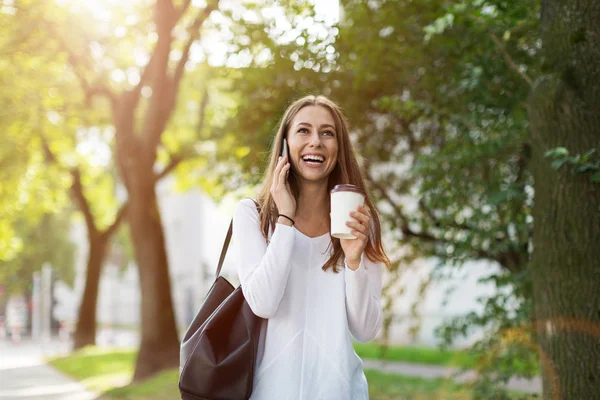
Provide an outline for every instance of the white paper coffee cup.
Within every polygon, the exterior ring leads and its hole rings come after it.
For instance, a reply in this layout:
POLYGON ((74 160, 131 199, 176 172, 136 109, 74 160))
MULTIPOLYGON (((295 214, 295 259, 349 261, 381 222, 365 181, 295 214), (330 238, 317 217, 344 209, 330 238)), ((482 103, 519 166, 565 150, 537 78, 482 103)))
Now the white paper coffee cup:
POLYGON ((359 222, 354 218, 350 217, 350 212, 356 211, 358 205, 364 206, 365 196, 364 192, 355 185, 347 184, 337 185, 331 190, 331 208, 330 212, 331 220, 331 236, 342 239, 357 239, 351 232, 352 228, 347 226, 346 222, 350 221, 355 222, 359 222))

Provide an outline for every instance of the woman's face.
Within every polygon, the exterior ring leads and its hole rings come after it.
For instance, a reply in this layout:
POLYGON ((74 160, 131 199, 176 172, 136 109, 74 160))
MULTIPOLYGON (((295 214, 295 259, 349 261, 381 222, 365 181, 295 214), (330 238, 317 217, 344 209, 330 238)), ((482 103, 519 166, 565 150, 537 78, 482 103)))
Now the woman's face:
POLYGON ((306 106, 299 111, 292 121, 289 129, 287 138, 289 149, 289 156, 290 160, 299 180, 314 181, 326 180, 337 164, 338 142, 334 119, 329 110, 321 106, 306 106))

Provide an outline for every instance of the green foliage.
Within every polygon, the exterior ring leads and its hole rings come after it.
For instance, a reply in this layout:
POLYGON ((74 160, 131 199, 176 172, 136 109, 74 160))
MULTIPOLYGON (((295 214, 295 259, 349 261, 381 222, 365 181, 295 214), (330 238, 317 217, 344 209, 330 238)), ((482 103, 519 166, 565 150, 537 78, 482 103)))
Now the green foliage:
MULTIPOLYGON (((294 100, 306 94, 321 92, 326 80, 323 71, 331 70, 333 56, 328 48, 337 30, 315 16, 311 5, 305 1, 283 1, 278 3, 283 17, 278 20, 265 14, 252 20, 244 20, 230 11, 225 10, 223 15, 235 22, 232 28, 235 34, 230 45, 235 53, 252 55, 249 65, 242 69, 226 68, 214 68, 208 93, 211 100, 206 110, 206 121, 212 121, 205 125, 199 134, 203 141, 201 145, 206 161, 202 167, 199 180, 203 188, 216 198, 228 192, 236 191, 241 187, 259 183, 266 165, 268 153, 272 145, 271 141, 285 107, 294 100), (285 20, 295 27, 292 31, 280 32, 285 20), (310 20, 322 30, 317 36, 311 26, 310 20), (266 58, 258 56, 261 52, 272 55, 266 58)), ((199 80, 196 74, 192 79, 199 80)), ((254 7, 247 3, 250 10, 254 7)))
MULTIPOLYGON (((230 51, 222 68, 192 62, 179 94, 179 102, 161 139, 157 167, 167 166, 174 156, 191 155, 177 167, 178 189, 185 190, 197 184, 216 198, 260 183, 279 118, 290 101, 306 94, 325 94, 343 106, 352 126, 352 137, 381 213, 383 226, 395 266, 394 280, 418 257, 434 257, 444 266, 460 267, 467 260, 487 260, 502 268, 484 279, 497 287, 494 296, 482 298, 483 312, 458 317, 439 328, 446 345, 477 328, 486 334, 477 345, 481 371, 505 381, 512 373, 527 376, 537 371, 529 326, 532 304, 528 267, 532 229, 533 182, 528 163, 530 159, 529 126, 525 104, 532 80, 540 74, 539 1, 508 2, 504 0, 416 1, 405 0, 343 1, 343 21, 333 26, 313 14, 309 2, 277 1, 289 25, 261 11, 260 1, 220 10, 221 23, 208 20, 206 29, 217 30, 227 25, 230 51), (406 195, 418 200, 418 207, 410 210, 399 200, 406 195)), ((67 169, 76 165, 80 168, 87 198, 99 227, 107 227, 116 212, 115 187, 119 185, 112 155, 114 136, 108 103, 84 97, 78 81, 83 77, 90 82, 107 82, 111 89, 123 90, 135 86, 136 73, 129 68, 154 45, 151 7, 142 0, 115 7, 110 22, 82 8, 49 7, 45 2, 28 2, 16 19, 2 14, 2 28, 10 26, 24 38, 10 62, 0 61, 0 97, 13 117, 0 119, 1 128, 9 134, 0 138, 2 160, 6 159, 11 169, 1 169, 0 208, 9 218, 0 218, 0 257, 15 259, 24 244, 14 227, 17 215, 40 215, 59 208, 65 198, 58 194, 71 183, 67 169), (58 157, 58 170, 44 170, 39 138, 42 132, 58 157), (93 162, 97 152, 81 152, 90 142, 110 156, 103 162, 93 162), (77 55, 78 71, 66 62, 64 45, 77 55), (39 199, 48 208, 41 214, 32 204, 31 198, 39 199), (115 24, 124 27, 125 35, 115 35, 115 24), (31 185, 23 185, 22 176, 31 176, 31 185)), ((600 181, 593 153, 574 156, 560 151, 548 154, 558 168, 567 163, 600 181)), ((392 285, 386 288, 386 312, 393 310, 392 298, 403 291, 392 285)), ((497 393, 484 375, 480 393, 497 393)), ((0 42, 0 54, 13 49, 13 41, 0 42)), ((579 32, 572 37, 574 44, 587 38, 579 32)), ((176 31, 177 47, 185 33, 176 31)), ((432 277, 444 279, 441 267, 432 277)), ((138 115, 148 106, 144 96, 138 115)))
MULTIPOLYGON (((527 270, 532 229, 533 182, 528 164, 530 159, 529 126, 525 105, 531 82, 539 73, 539 3, 533 0, 518 2, 466 0, 458 2, 408 1, 343 1, 344 19, 331 30, 335 40, 330 44, 332 57, 321 59, 319 53, 282 47, 267 66, 248 70, 230 87, 240 101, 227 125, 228 133, 219 132, 218 138, 236 137, 239 144, 253 149, 244 159, 237 160, 230 146, 216 146, 235 164, 236 178, 230 181, 233 187, 241 182, 259 183, 275 127, 286 105, 293 99, 307 93, 324 93, 342 105, 350 120, 354 141, 382 214, 384 231, 393 245, 390 254, 410 254, 409 258, 392 260, 406 267, 415 256, 438 258, 440 266, 454 265, 457 269, 467 260, 487 260, 503 269, 486 278, 496 285, 496 294, 482 300, 484 311, 457 318, 439 329, 448 343, 476 328, 487 333, 479 344, 481 349, 506 329, 523 329, 531 317, 531 281, 527 270), (397 200, 402 196, 416 197, 419 209, 408 212, 397 200)), ((495 359, 482 359, 481 372, 492 372, 493 367, 502 365, 516 374, 526 375, 535 370, 535 352, 530 352, 524 367, 520 367, 522 355, 516 342, 504 341, 495 359)), ((434 279, 444 279, 441 268, 434 271, 434 279)), ((388 295, 402 291, 390 290, 388 295)))
POLYGON ((70 213, 64 212, 57 214, 45 214, 38 220, 33 221, 23 218, 14 222, 14 228, 23 242, 23 248, 16 256, 7 261, 0 261, 0 282, 4 287, 7 294, 18 293, 31 289, 32 275, 34 271, 39 271, 44 263, 49 263, 57 274, 57 278, 62 280, 68 284, 72 284, 74 276, 74 265, 75 245, 69 240, 70 224, 70 213))
MULTIPOLYGON (((62 50, 85 36, 65 35, 65 41, 50 32, 61 23, 73 29, 85 20, 85 15, 80 19, 46 2, 23 1, 10 13, 11 6, 4 6, 0 12, 0 29, 9 33, 0 37, 0 102, 3 106, 0 122, 0 164, 0 258, 3 268, 0 281, 17 291, 27 287, 32 272, 48 260, 60 273, 60 278, 68 282, 73 278, 72 262, 67 255, 72 251, 67 235, 70 229, 70 214, 62 215, 72 197, 73 167, 79 171, 83 188, 96 228, 104 229, 113 221, 119 205, 115 197, 115 170, 111 167, 109 146, 114 138, 109 124, 107 107, 89 107, 73 68, 69 66, 62 50)), ((80 205, 74 201, 75 209, 80 205)), ((90 30, 94 24, 87 24, 90 30)))
POLYGON ((597 155, 597 151, 594 147, 582 155, 578 154, 571 156, 567 148, 562 147, 558 147, 545 152, 544 157, 552 159, 552 167, 558 171, 563 165, 567 164, 573 166, 571 171, 573 174, 580 173, 588 173, 592 174, 590 179, 594 182, 600 182, 600 159, 597 155), (597 160, 593 160, 595 157, 597 160))
POLYGON ((46 105, 52 102, 52 96, 56 94, 49 91, 44 86, 49 78, 57 73, 56 62, 47 62, 48 53, 34 53, 34 48, 42 42, 43 34, 31 29, 28 25, 19 21, 9 12, 10 6, 3 6, 3 10, 0 14, 0 103, 3 107, 0 111, 0 199, 0 260, 7 262, 16 258, 24 248, 24 239, 15 225, 29 224, 33 225, 47 213, 55 212, 63 208, 67 200, 64 191, 67 182, 55 170, 46 168, 39 145, 39 134, 49 123, 46 105))
POLYGON ((405 346, 386 346, 385 344, 371 343, 353 343, 356 352, 361 358, 368 359, 376 359, 411 363, 450 366, 459 367, 469 369, 475 368, 477 357, 465 350, 441 350, 437 348, 427 347, 405 346))

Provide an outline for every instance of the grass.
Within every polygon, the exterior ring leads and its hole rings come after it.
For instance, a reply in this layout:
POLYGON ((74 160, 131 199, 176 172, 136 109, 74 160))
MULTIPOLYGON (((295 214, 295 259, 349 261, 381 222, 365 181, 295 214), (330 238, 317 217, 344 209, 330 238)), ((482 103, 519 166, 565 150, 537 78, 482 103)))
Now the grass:
POLYGON ((469 368, 474 368, 476 363, 476 357, 467 351, 459 350, 440 350, 436 348, 422 347, 390 346, 382 356, 382 346, 376 343, 354 343, 354 348, 356 352, 361 358, 376 359, 413 363, 469 368))
POLYGON ((142 383, 114 388, 103 393, 103 399, 116 399, 139 400, 146 400, 181 399, 178 387, 179 369, 174 369, 163 372, 152 378, 142 383))
POLYGON ((369 385, 369 398, 373 400, 461 400, 470 400, 472 397, 467 386, 463 385, 457 384, 449 380, 437 379, 429 379, 401 376, 394 375, 372 370, 365 370, 365 374, 369 385))
MULTIPOLYGON (((178 369, 168 370, 142 383, 130 384, 135 362, 135 350, 101 350, 93 347, 83 349, 68 356, 49 360, 49 363, 64 373, 82 382, 86 387, 101 394, 103 399, 153 400, 176 399, 180 398, 177 384, 179 375, 178 369)), ((464 400, 472 398, 470 390, 466 385, 460 385, 448 380, 438 379, 427 379, 407 377, 384 373, 372 370, 366 370, 365 374, 369 384, 370 400, 464 400)))
POLYGON ((69 356, 50 359, 48 363, 62 372, 70 376, 84 384, 88 389, 98 392, 103 392, 111 388, 127 385, 131 379, 134 369, 136 353, 134 349, 127 349, 107 350, 94 347, 86 347, 76 352, 69 356))

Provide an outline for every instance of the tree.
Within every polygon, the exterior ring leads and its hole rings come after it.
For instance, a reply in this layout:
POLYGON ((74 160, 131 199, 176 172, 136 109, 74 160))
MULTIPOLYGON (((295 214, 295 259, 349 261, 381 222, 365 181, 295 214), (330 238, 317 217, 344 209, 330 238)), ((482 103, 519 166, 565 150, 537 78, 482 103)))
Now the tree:
MULTIPOLYGON (((42 30, 32 30, 30 26, 44 26, 44 16, 53 14, 48 4, 23 1, 16 5, 12 11, 4 14, 5 26, 13 28, 3 48, 9 61, 6 76, 14 75, 16 79, 6 83, 15 85, 14 90, 5 91, 10 98, 9 133, 15 132, 15 136, 6 136, 18 143, 12 152, 7 170, 18 186, 29 186, 40 193, 34 198, 29 197, 32 203, 26 215, 44 210, 54 213, 60 209, 55 199, 60 199, 64 203, 69 193, 75 208, 81 212, 88 234, 89 251, 83 295, 74 336, 74 349, 95 343, 96 331, 96 304, 101 267, 105 257, 105 249, 108 241, 121 222, 125 211, 124 205, 118 212, 111 198, 114 187, 111 176, 101 167, 93 167, 76 148, 89 137, 78 140, 76 131, 81 128, 82 122, 78 115, 82 110, 79 106, 84 102, 74 93, 77 85, 64 76, 64 61, 51 50, 52 44, 42 30), (28 164, 29 175, 37 178, 29 185, 19 169, 19 165, 28 164)), ((102 113, 93 113, 84 107, 86 123, 102 126, 102 113)), ((23 263, 14 265, 20 268, 19 274, 27 274, 28 268, 23 263)), ((62 225, 63 231, 53 233, 58 239, 69 231, 62 225)), ((13 206, 19 202, 12 199, 13 206)), ((40 240, 40 247, 46 241, 40 240)), ((30 242, 28 246, 37 246, 30 242)))
MULTIPOLYGON (((491 274, 487 279, 497 285, 497 294, 483 299, 485 307, 482 313, 470 313, 446 324, 439 332, 449 342, 475 328, 483 329, 487 336, 474 348, 482 352, 482 372, 493 372, 494 381, 505 381, 515 373, 527 376, 535 373, 537 355, 529 335, 531 318, 531 282, 528 266, 531 239, 533 182, 529 168, 530 150, 525 103, 532 79, 539 69, 537 35, 539 5, 534 1, 514 3, 469 1, 447 3, 434 1, 344 1, 344 20, 334 30, 334 41, 310 42, 298 32, 298 40, 308 44, 301 48, 275 46, 273 60, 265 67, 251 70, 232 86, 241 98, 233 120, 226 124, 226 128, 244 135, 234 142, 249 146, 254 150, 238 162, 248 174, 245 178, 254 184, 259 179, 258 170, 279 116, 291 99, 308 92, 325 93, 342 104, 350 120, 353 133, 372 191, 381 209, 385 231, 390 233, 391 242, 409 248, 405 258, 393 260, 402 267, 416 256, 438 258, 440 266, 453 265, 456 272, 466 260, 486 260, 501 266, 500 272, 491 274), (402 196, 417 197, 418 207, 408 209, 402 196)), ((488 385, 481 388, 480 397, 490 397, 488 385)), ((390 296, 402 288, 390 288, 390 296)), ((443 278, 437 269, 433 277, 443 278)))
POLYGON ((172 154, 169 160, 158 173, 155 167, 159 152, 164 152, 163 134, 177 103, 178 91, 188 63, 191 47, 199 37, 205 21, 218 6, 218 1, 213 1, 200 10, 188 0, 175 4, 169 0, 156 0, 149 9, 148 4, 136 3, 122 13, 136 12, 138 21, 130 27, 132 34, 119 43, 98 24, 94 29, 79 25, 83 33, 78 41, 64 32, 64 21, 49 19, 46 26, 58 39, 58 49, 66 58, 89 103, 98 98, 107 102, 114 131, 113 157, 120 179, 128 194, 127 219, 139 272, 142 298, 141 309, 141 342, 133 380, 142 380, 165 368, 176 367, 179 362, 179 344, 172 303, 171 290, 162 224, 157 204, 155 185, 158 179, 166 175, 180 163, 190 149, 184 149, 178 154, 172 154), (101 60, 110 60, 121 68, 132 70, 134 60, 114 56, 127 46, 140 50, 149 57, 140 73, 135 72, 136 82, 112 86, 108 79, 110 69, 101 60), (149 52, 145 47, 149 40, 137 40, 148 36, 148 32, 156 38, 149 52), (104 55, 90 54, 90 43, 104 55), (174 61, 175 51, 179 56, 174 61))
MULTIPOLYGON (((75 328, 73 348, 76 349, 95 344, 96 336, 96 313, 99 284, 102 267, 106 257, 108 243, 126 216, 127 204, 123 204, 107 227, 103 229, 100 225, 103 222, 99 216, 103 210, 96 210, 94 214, 93 205, 84 191, 84 186, 82 182, 81 164, 70 168, 64 168, 61 162, 51 149, 46 137, 42 135, 41 139, 46 159, 53 166, 67 170, 71 180, 70 191, 72 202, 82 214, 86 229, 88 242, 88 254, 84 289, 81 302, 79 306, 77 320, 75 328)), ((103 183, 110 183, 111 179, 106 180, 107 175, 93 177, 93 173, 87 176, 96 180, 96 185, 88 184, 89 188, 96 186, 96 193, 101 192, 112 194, 110 190, 103 183)))
MULTIPOLYGON (((193 146, 198 139, 186 132, 184 140, 179 137, 177 122, 169 122, 175 112, 181 85, 187 69, 195 65, 190 61, 190 52, 209 17, 218 7, 218 1, 209 2, 205 8, 198 8, 188 0, 176 4, 168 0, 158 0, 150 4, 142 1, 125 5, 113 14, 111 23, 98 20, 81 11, 82 7, 73 7, 69 11, 52 8, 43 13, 42 24, 56 41, 50 41, 52 50, 65 59, 69 66, 67 77, 77 81, 84 94, 73 113, 86 122, 90 113, 101 118, 107 114, 114 129, 114 136, 107 140, 113 150, 111 159, 128 194, 127 218, 139 271, 142 295, 142 334, 134 380, 146 378, 163 368, 177 366, 179 359, 179 347, 173 312, 163 230, 157 206, 155 188, 155 182, 182 164, 190 154, 196 154, 193 146), (115 26, 121 22, 129 34, 122 38, 113 36, 115 26)), ((82 192, 77 197, 79 202, 90 198, 89 179, 84 179, 84 171, 78 171, 63 161, 58 163, 67 167, 73 182, 72 188, 82 192)), ((61 159, 49 139, 44 147, 48 159, 61 159)), ((202 131, 203 117, 207 102, 202 99, 196 132, 202 131)), ((92 213, 85 213, 87 226, 92 226, 92 213)), ((230 12, 233 21, 241 21, 235 12, 230 12)))
POLYGON ((433 279, 443 279, 442 271, 458 274, 466 260, 484 260, 500 266, 485 279, 497 286, 496 294, 482 299, 483 312, 472 312, 449 321, 440 327, 439 332, 447 344, 475 329, 482 329, 486 336, 473 347, 480 355, 481 378, 477 393, 480 398, 506 396, 489 383, 505 382, 513 375, 530 376, 535 373, 537 353, 530 333, 532 296, 529 269, 532 223, 531 213, 533 185, 529 164, 531 150, 525 104, 532 78, 539 72, 537 2, 468 1, 456 2, 406 2, 399 8, 397 2, 346 2, 346 24, 342 26, 335 48, 340 50, 340 63, 353 66, 344 70, 363 83, 356 90, 370 95, 346 95, 357 117, 361 152, 371 161, 368 174, 377 194, 389 211, 383 214, 390 227, 398 233, 397 240, 410 244, 421 256, 438 258, 440 266, 455 267, 434 270, 433 279), (356 34, 366 35, 372 52, 367 56, 355 45, 356 34), (416 197, 416 207, 407 208, 400 195, 416 197), (393 22, 401 19, 405 22, 399 27, 393 22))
POLYGON ((600 392, 600 349, 599 345, 600 307, 600 245, 600 162, 591 163, 592 148, 598 150, 600 118, 598 103, 600 99, 600 47, 598 39, 600 35, 600 3, 593 1, 566 2, 562 1, 543 1, 542 7, 541 31, 543 55, 543 74, 536 81, 528 101, 533 152, 532 167, 535 184, 535 192, 532 270, 536 331, 541 357, 544 399, 567 398, 580 399, 597 397, 600 392), (558 148, 563 160, 551 164, 546 154, 558 148), (574 155, 575 166, 568 162, 570 154, 574 155), (595 182, 591 177, 595 171, 595 182))
MULTIPOLYGON (((179 366, 179 344, 173 310, 164 235, 156 198, 155 184, 157 179, 154 169, 161 138, 176 104, 178 91, 192 45, 198 39, 203 23, 217 7, 219 2, 213 2, 201 10, 194 10, 196 14, 189 26, 188 36, 184 43, 181 57, 174 68, 170 68, 169 60, 174 44, 173 32, 190 6, 190 0, 177 7, 171 1, 157 0, 154 7, 157 42, 137 86, 112 99, 116 140, 115 153, 120 175, 129 195, 128 219, 136 260, 139 267, 142 298, 141 319, 142 323, 141 344, 136 364, 134 380, 144 379, 165 368, 179 366), (142 90, 146 84, 152 91, 140 123, 135 124, 142 90)), ((177 158, 173 158, 173 164, 177 163, 177 158)))

